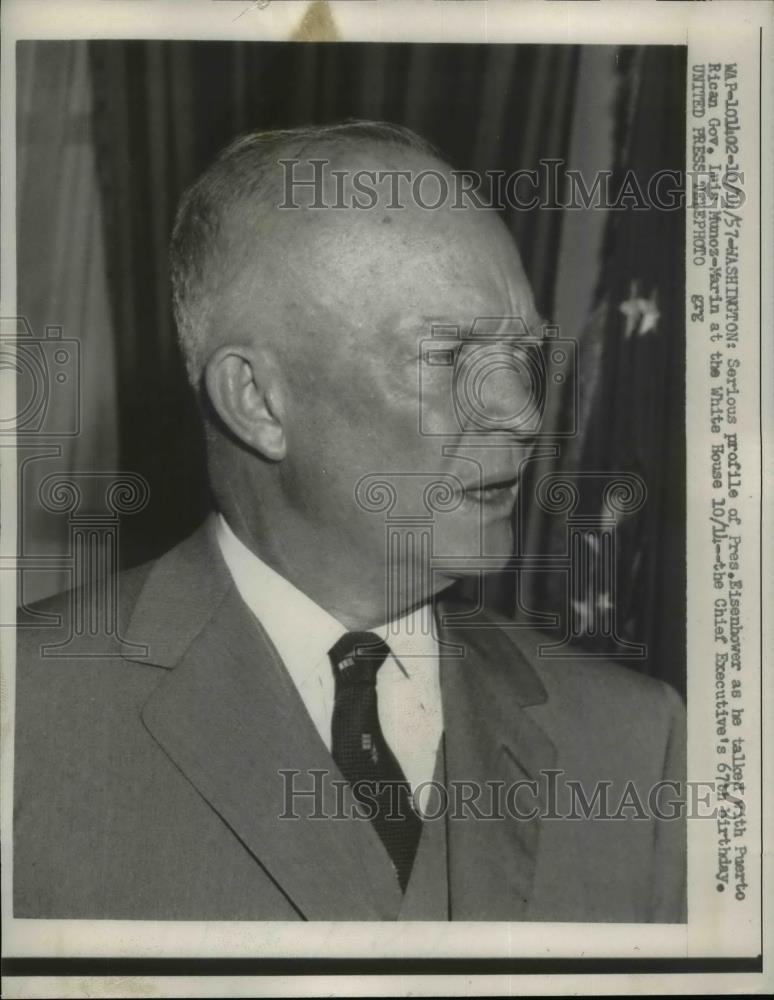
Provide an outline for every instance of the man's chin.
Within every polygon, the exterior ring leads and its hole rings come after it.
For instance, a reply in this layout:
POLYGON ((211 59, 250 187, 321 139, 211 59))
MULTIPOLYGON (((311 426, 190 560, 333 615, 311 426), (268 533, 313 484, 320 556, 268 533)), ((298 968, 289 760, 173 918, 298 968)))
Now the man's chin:
POLYGON ((444 589, 461 581, 466 581, 501 572, 507 569, 511 561, 510 557, 488 557, 485 566, 479 565, 462 566, 444 573, 440 583, 435 588, 435 593, 439 593, 444 589))
POLYGON ((502 571, 508 568, 513 558, 513 551, 509 548, 506 552, 501 549, 468 556, 456 554, 448 559, 442 570, 434 573, 434 592, 439 592, 443 589, 461 580, 466 580, 502 571))

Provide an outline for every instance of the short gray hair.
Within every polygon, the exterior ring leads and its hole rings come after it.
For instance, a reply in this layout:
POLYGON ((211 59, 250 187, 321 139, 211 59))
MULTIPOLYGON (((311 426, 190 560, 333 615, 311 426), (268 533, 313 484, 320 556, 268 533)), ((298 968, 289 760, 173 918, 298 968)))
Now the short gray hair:
POLYGON ((225 231, 227 215, 237 207, 249 204, 259 211, 273 208, 276 189, 276 167, 279 159, 319 155, 323 150, 354 151, 378 145, 410 150, 441 159, 434 147, 407 128, 392 123, 351 120, 337 124, 270 131, 259 131, 241 135, 229 144, 206 170, 183 194, 176 215, 170 246, 170 273, 174 311, 180 345, 192 385, 198 386, 205 360, 206 342, 211 316, 224 285, 239 264, 229 254, 225 231))

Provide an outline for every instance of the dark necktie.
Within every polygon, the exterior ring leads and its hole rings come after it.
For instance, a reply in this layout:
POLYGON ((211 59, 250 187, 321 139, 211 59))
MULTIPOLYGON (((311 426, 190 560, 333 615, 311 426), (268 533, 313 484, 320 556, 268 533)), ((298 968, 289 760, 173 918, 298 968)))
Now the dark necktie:
POLYGON ((376 677, 378 669, 390 655, 390 648, 372 632, 351 632, 344 635, 329 652, 335 676, 335 696, 332 723, 332 755, 342 774, 352 787, 355 798, 367 808, 372 821, 395 866, 401 888, 406 889, 422 829, 422 821, 412 807, 410 787, 382 732, 378 715, 376 677))

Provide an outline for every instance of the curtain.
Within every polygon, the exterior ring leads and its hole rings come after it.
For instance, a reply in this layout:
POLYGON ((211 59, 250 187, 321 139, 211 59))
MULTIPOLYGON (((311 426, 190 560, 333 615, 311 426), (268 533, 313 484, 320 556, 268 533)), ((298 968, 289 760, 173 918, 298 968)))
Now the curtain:
MULTIPOLYGON (((686 485, 685 472, 685 213, 681 210, 612 213, 598 291, 604 344, 581 461, 583 467, 622 468, 638 474, 647 486, 646 503, 621 523, 619 557, 619 617, 623 634, 644 642, 648 651, 644 666, 650 674, 670 681, 685 694, 686 559, 685 554, 686 485)), ((686 49, 678 45, 670 48, 623 50, 619 62, 621 85, 617 122, 625 140, 620 142, 617 172, 622 184, 627 176, 637 178, 637 186, 645 192, 649 179, 662 169, 685 171, 685 137, 686 49)))
MULTIPOLYGON (((579 339, 579 415, 577 436, 564 443, 556 469, 577 483, 579 494, 576 515, 593 519, 602 513, 601 481, 636 476, 644 487, 643 503, 616 516, 615 594, 601 591, 568 607, 566 581, 556 572, 528 574, 525 589, 528 607, 555 614, 566 627, 571 617, 587 617, 604 609, 591 605, 613 600, 618 637, 624 642, 645 647, 630 665, 669 682, 685 694, 686 567, 685 562, 685 442, 684 211, 607 211, 603 246, 592 311, 579 339)), ((610 187, 612 199, 622 190, 647 193, 649 179, 660 170, 684 171, 686 54, 683 46, 667 48, 621 48, 616 55, 617 78, 614 129, 615 162, 610 187)), ((562 519, 534 506, 529 543, 534 552, 557 555, 566 541, 562 519)), ((620 647, 611 637, 597 636, 585 644, 598 652, 614 652, 620 647)))
MULTIPOLYGON (((21 349, 17 383, 17 413, 31 406, 19 427, 19 545, 26 562, 18 600, 27 602, 71 586, 67 513, 54 513, 41 505, 41 484, 54 473, 117 470, 120 412, 116 407, 116 351, 106 274, 102 202, 96 176, 92 91, 86 42, 17 43, 17 326, 21 349)), ((83 506, 96 501, 97 484, 85 476, 81 483, 83 506)))

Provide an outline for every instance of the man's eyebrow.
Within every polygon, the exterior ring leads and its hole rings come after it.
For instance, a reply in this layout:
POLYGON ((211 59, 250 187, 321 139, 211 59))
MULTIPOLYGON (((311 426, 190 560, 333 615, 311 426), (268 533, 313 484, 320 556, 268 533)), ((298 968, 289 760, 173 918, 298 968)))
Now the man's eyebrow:
POLYGON ((542 334, 543 327, 547 326, 548 322, 538 315, 529 322, 523 317, 517 315, 499 316, 480 313, 465 319, 451 316, 422 316, 417 318, 417 323, 439 328, 439 331, 458 329, 468 331, 480 321, 482 330, 491 331, 494 323, 500 323, 505 327, 510 328, 513 324, 517 324, 515 330, 519 333, 524 330, 535 335, 542 334))
POLYGON ((420 330, 424 333, 429 333, 433 331, 452 333, 456 331, 466 331, 471 327, 473 319, 461 320, 457 317, 433 315, 403 317, 397 324, 397 329, 410 331, 415 330, 420 330))
POLYGON ((462 320, 458 317, 442 315, 436 315, 432 316, 425 316, 419 317, 419 322, 430 327, 438 327, 442 329, 466 329, 470 327, 473 321, 472 319, 462 320))

